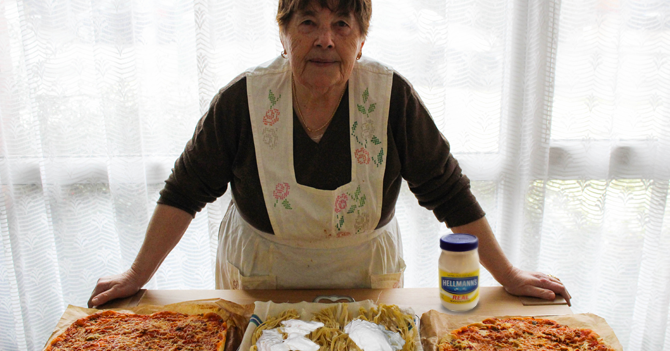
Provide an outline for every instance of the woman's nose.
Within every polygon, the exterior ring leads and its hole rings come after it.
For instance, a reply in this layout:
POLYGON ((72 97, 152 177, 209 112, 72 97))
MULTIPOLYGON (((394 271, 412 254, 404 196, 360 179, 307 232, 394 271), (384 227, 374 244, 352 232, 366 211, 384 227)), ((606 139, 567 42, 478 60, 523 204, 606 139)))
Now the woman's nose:
POLYGON ((332 29, 330 28, 323 28, 321 29, 320 29, 317 35, 316 46, 323 48, 333 48, 334 46, 332 29))

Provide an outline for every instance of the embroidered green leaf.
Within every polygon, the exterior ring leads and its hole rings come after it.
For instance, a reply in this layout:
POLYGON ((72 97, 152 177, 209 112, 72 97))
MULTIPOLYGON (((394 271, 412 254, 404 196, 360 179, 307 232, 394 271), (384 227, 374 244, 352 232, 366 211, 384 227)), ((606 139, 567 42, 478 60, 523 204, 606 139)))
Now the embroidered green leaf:
POLYGON ((361 190, 360 185, 359 185, 354 193, 354 196, 352 196, 356 199, 357 199, 361 192, 361 190))
POLYGON ((271 104, 273 107, 276 103, 276 98, 274 94, 270 89, 269 92, 269 99, 271 103, 271 104))
POLYGON ((287 209, 292 209, 292 208, 288 200, 286 199, 284 199, 282 203, 283 207, 287 209))
POLYGON ((347 212, 347 214, 349 214, 353 213, 356 209, 357 206, 356 205, 352 205, 347 212))
POLYGON ((360 198, 359 203, 359 207, 363 207, 365 204, 366 200, 366 196, 364 195, 360 198))
POLYGON ((372 143, 376 145, 382 144, 381 143, 381 141, 376 137, 378 136, 373 136, 373 138, 371 140, 372 143))
POLYGON ((340 217, 340 218, 338 226, 338 231, 341 228, 344 222, 344 216, 340 217))
POLYGON ((357 104, 357 107, 359 111, 360 112, 364 114, 366 114, 366 108, 363 106, 359 104, 357 104))
POLYGON ((377 164, 380 165, 382 164, 383 158, 384 153, 383 148, 382 148, 377 156, 378 161, 377 164))
POLYGON ((356 120, 352 126, 352 136, 355 131, 357 127, 358 123, 358 121, 357 122, 356 120))
POLYGON ((368 114, 373 112, 374 111, 376 107, 376 103, 374 103, 370 105, 368 109, 368 114))
POLYGON ((366 103, 368 99, 369 95, 369 92, 367 87, 365 91, 364 91, 362 95, 363 97, 364 103, 366 103))

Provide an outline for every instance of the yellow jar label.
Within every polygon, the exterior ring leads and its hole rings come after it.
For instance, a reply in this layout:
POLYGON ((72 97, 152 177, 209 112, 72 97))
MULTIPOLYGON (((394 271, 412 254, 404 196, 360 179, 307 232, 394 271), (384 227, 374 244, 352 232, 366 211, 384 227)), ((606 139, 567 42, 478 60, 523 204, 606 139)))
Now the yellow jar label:
POLYGON ((468 303, 474 301, 479 295, 479 288, 478 284, 479 274, 479 270, 467 273, 450 273, 440 269, 440 291, 442 300, 449 303, 454 303, 458 304, 463 303, 468 303))

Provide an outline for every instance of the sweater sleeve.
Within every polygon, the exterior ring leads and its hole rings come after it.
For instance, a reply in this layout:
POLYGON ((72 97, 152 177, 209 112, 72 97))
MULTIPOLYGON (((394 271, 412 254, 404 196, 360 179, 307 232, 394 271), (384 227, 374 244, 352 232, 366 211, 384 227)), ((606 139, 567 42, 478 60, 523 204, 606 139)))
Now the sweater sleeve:
POLYGON ((392 113, 400 115, 391 126, 395 138, 401 165, 401 174, 408 184, 410 189, 417 198, 420 205, 432 211, 439 221, 444 222, 450 227, 468 224, 486 215, 470 190, 470 180, 463 174, 458 162, 450 152, 450 146, 445 137, 441 134, 417 93, 408 81, 396 73, 394 77, 394 90, 392 98, 392 113))
POLYGON ((235 117, 239 114, 238 108, 239 94, 246 93, 245 83, 240 76, 225 87, 213 98, 208 111, 199 121, 192 137, 187 143, 183 152, 176 161, 171 174, 167 180, 165 186, 160 192, 159 204, 164 204, 184 210, 193 216, 209 203, 214 201, 226 192, 229 183, 233 177, 232 166, 236 150, 239 119, 235 117))

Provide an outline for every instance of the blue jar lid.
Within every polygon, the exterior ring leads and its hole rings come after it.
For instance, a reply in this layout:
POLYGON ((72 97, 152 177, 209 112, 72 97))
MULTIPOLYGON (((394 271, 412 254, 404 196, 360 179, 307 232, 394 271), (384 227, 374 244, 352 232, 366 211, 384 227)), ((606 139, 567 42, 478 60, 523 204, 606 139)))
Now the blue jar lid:
POLYGON ((478 240, 476 236, 469 234, 448 234, 450 235, 445 235, 440 238, 440 246, 442 250, 461 252, 473 250, 478 248, 478 240))

